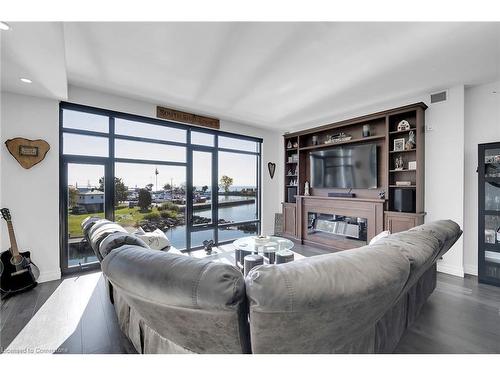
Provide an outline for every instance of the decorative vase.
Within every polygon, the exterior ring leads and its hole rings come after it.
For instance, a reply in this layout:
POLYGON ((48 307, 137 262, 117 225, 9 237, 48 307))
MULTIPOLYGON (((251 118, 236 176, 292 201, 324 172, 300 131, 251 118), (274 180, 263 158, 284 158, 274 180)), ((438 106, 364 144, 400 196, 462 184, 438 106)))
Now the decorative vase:
POLYGON ((310 185, 308 181, 305 182, 304 190, 304 194, 305 196, 309 196, 310 194, 310 185))
POLYGON ((363 124, 362 131, 362 136, 365 137, 369 137, 370 135, 370 125, 368 124, 364 125, 363 124))

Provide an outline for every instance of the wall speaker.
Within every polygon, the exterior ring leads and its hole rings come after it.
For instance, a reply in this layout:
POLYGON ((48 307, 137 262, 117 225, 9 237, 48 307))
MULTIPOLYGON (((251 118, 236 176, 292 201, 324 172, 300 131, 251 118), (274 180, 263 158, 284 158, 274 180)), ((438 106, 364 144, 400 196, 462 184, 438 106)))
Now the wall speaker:
POLYGON ((394 211, 403 212, 415 212, 416 206, 415 201, 416 193, 414 189, 394 189, 394 208, 393 206, 394 211))

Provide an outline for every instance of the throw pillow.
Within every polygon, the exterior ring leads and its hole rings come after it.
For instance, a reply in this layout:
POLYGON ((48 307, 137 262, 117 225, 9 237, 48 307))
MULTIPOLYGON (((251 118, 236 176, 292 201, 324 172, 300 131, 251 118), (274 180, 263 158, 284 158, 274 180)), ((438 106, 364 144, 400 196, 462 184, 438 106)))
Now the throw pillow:
POLYGON ((371 239, 369 245, 372 245, 381 239, 382 239, 390 235, 391 233, 391 232, 387 230, 380 233, 371 239))
POLYGON ((169 240, 165 233, 159 229, 152 232, 146 232, 140 227, 134 234, 145 242, 152 249, 165 251, 169 250, 171 245, 169 240))

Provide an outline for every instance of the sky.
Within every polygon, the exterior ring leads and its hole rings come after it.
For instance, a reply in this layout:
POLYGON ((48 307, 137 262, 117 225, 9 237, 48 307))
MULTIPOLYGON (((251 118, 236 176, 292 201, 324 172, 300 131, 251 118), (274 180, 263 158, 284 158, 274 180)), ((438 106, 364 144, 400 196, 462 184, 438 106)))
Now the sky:
MULTIPOLYGON (((172 183, 177 186, 186 183, 186 167, 149 164, 143 164, 115 163, 115 176, 123 179, 125 185, 131 188, 136 187, 144 187, 151 182, 156 190, 155 170, 158 169, 158 188, 160 189, 167 183, 172 183)), ((186 162, 186 147, 117 139, 115 145, 115 157, 136 159, 181 162, 186 162)), ((256 155, 241 154, 219 151, 219 181, 222 174, 234 178, 233 186, 256 186, 256 155)), ((115 132, 120 134, 175 141, 184 142, 186 138, 186 130, 134 122, 120 119, 115 119, 115 132)), ((63 140, 63 151, 66 154, 108 157, 108 139, 104 137, 98 137, 65 133, 63 140)), ((64 110, 63 115, 64 127, 103 132, 108 132, 108 117, 73 111, 64 110)), ((98 181, 104 174, 104 167, 96 165, 69 164, 68 169, 68 184, 82 186, 99 186, 98 181)), ((211 152, 193 151, 193 185, 199 188, 204 185, 210 186, 212 169, 211 162, 211 152)), ((219 147, 255 151, 255 143, 248 141, 219 136, 219 147)), ((192 132, 192 142, 198 144, 213 145, 213 135, 199 132, 192 132)))

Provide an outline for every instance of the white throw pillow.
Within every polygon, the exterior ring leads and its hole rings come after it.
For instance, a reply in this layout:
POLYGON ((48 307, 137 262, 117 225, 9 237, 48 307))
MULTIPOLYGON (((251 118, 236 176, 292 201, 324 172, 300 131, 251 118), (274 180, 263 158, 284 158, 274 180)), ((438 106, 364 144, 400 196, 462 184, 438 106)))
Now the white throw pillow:
POLYGON ((390 235, 391 233, 391 232, 387 230, 380 233, 371 239, 369 245, 372 245, 381 239, 382 239, 390 235))
POLYGON ((158 250, 168 251, 171 245, 169 240, 165 233, 159 229, 152 232, 145 232, 141 227, 133 234, 135 235, 143 240, 149 247, 153 249, 158 250))

